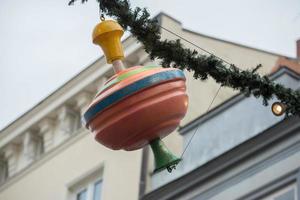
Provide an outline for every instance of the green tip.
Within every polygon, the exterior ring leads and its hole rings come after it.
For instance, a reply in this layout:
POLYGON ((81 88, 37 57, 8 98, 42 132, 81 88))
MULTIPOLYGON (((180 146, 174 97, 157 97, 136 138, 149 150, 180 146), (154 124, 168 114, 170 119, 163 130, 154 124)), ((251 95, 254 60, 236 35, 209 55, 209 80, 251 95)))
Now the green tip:
POLYGON ((154 173, 161 171, 165 169, 167 169, 169 173, 170 172, 174 169, 175 169, 177 164, 182 160, 170 152, 166 146, 162 141, 160 138, 156 139, 149 143, 153 152, 155 160, 155 168, 154 173))

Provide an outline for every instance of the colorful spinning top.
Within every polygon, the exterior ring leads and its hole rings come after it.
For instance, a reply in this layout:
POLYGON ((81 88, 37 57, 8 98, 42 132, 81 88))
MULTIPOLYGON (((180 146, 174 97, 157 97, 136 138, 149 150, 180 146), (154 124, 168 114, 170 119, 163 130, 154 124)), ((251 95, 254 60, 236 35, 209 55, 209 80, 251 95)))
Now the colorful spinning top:
POLYGON ((188 97, 186 93, 185 77, 182 71, 178 69, 168 68, 163 68, 156 66, 136 66, 125 69, 122 62, 124 55, 120 39, 124 32, 121 26, 116 22, 112 20, 104 20, 95 27, 93 34, 93 42, 101 46, 107 59, 107 63, 112 63, 115 74, 106 82, 87 109, 83 116, 83 120, 86 126, 94 135, 97 141, 110 149, 117 150, 123 149, 129 151, 143 148, 145 145, 150 144, 154 154, 155 160, 155 172, 166 169, 170 172, 177 165, 180 160, 168 150, 161 140, 161 139, 175 130, 186 113, 188 104, 188 97))

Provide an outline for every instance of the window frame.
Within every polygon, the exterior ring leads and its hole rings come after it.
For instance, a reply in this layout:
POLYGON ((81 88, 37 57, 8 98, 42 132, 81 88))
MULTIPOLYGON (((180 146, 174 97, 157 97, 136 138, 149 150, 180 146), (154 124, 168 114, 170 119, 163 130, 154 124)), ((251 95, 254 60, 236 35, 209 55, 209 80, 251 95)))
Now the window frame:
POLYGON ((274 200, 291 190, 293 189, 294 191, 294 195, 296 195, 296 196, 295 200, 299 199, 298 198, 297 191, 297 182, 292 182, 292 183, 281 188, 278 188, 278 190, 276 190, 268 195, 267 195, 263 197, 262 196, 263 200, 274 200))
MULTIPOLYGON (((86 195, 87 199, 85 200, 94 200, 94 194, 95 184, 99 182, 101 182, 101 189, 102 187, 103 179, 101 178, 96 178, 95 180, 91 180, 89 179, 88 183, 80 185, 82 186, 77 188, 79 189, 74 190, 73 194, 71 200, 78 200, 77 197, 79 193, 85 190, 86 190, 86 195)), ((102 195, 101 194, 100 200, 102 199, 102 195)))
POLYGON ((283 177, 281 177, 270 183, 261 188, 250 193, 238 199, 239 200, 254 200, 263 199, 271 195, 277 191, 285 188, 292 184, 295 184, 296 194, 296 199, 299 200, 300 200, 300 168, 298 168, 298 169, 288 174, 283 177))
POLYGON ((88 189, 87 188, 83 188, 83 189, 78 191, 75 195, 75 200, 78 200, 78 196, 83 192, 86 192, 86 196, 88 196, 88 189))
MULTIPOLYGON (((85 189, 87 190, 87 200, 93 200, 94 198, 94 191, 95 185, 97 182, 101 182, 101 188, 103 188, 103 182, 104 184, 103 177, 103 168, 101 164, 101 167, 98 167, 94 169, 90 170, 72 181, 66 185, 68 189, 68 200, 77 200, 77 194, 78 194, 85 189)), ((100 199, 104 198, 103 197, 103 190, 102 190, 100 199)))
POLYGON ((102 199, 102 189, 103 185, 102 187, 103 183, 103 179, 99 179, 99 180, 93 182, 92 195, 93 193, 91 200, 95 200, 95 192, 96 184, 100 183, 100 200, 102 199))

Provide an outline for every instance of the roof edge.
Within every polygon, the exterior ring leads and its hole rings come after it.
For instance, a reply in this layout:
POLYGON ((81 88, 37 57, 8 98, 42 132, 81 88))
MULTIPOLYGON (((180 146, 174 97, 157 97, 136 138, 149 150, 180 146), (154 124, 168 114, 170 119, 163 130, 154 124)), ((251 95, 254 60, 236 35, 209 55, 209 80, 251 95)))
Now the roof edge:
POLYGON ((222 42, 228 43, 234 45, 245 48, 261 52, 277 56, 284 57, 291 59, 295 59, 295 57, 291 57, 286 55, 284 55, 270 51, 261 49, 243 44, 229 40, 220 38, 215 36, 205 34, 186 28, 184 28, 182 22, 176 19, 170 15, 165 12, 162 11, 153 17, 156 18, 158 21, 160 26, 161 24, 161 19, 163 16, 167 17, 173 21, 179 24, 184 32, 189 32, 189 33, 208 38, 222 42))
POLYGON ((270 54, 275 56, 288 58, 289 59, 295 59, 295 57, 291 57, 286 55, 283 55, 279 53, 277 53, 270 51, 250 46, 236 42, 230 40, 219 38, 215 36, 208 35, 197 32, 190 29, 184 28, 181 29, 186 32, 187 32, 200 36, 212 39, 214 40, 218 40, 218 41, 227 43, 241 47, 264 53, 270 54))

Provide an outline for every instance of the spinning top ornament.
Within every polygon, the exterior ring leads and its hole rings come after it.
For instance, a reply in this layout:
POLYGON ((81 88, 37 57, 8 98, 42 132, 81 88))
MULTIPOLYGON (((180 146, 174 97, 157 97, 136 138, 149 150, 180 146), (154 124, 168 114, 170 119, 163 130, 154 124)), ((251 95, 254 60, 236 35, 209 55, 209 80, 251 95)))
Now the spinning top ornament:
POLYGON ((103 50, 106 57, 107 63, 111 63, 116 74, 106 81, 106 82, 83 115, 83 121, 85 125, 94 135, 97 141, 110 149, 117 150, 123 149, 129 151, 140 149, 149 144, 154 154, 155 162, 155 172, 166 169, 170 172, 178 163, 181 160, 171 153, 164 144, 161 139, 175 130, 186 113, 188 104, 188 97, 186 93, 185 77, 182 71, 178 69, 168 68, 164 68, 156 66, 138 66, 125 68, 122 62, 124 55, 120 39, 124 32, 122 28, 116 21, 110 20, 104 20, 95 27, 93 34, 93 43, 100 45, 103 50))

